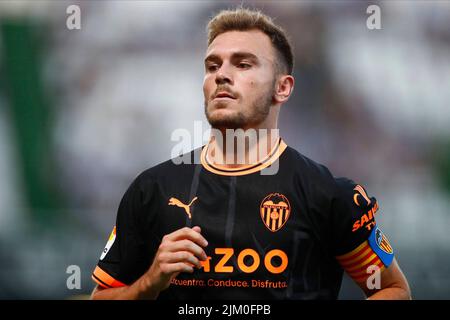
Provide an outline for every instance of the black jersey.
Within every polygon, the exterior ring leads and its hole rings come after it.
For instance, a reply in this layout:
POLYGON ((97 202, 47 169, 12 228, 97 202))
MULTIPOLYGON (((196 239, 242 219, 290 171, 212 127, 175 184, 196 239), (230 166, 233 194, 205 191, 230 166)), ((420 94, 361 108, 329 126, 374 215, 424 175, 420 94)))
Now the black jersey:
POLYGON ((375 223, 375 214, 378 209, 377 199, 368 196, 363 187, 346 178, 334 178, 326 167, 311 160, 289 147, 280 139, 267 158, 255 165, 237 169, 227 169, 207 162, 207 146, 193 151, 186 156, 193 160, 193 164, 178 164, 170 160, 145 171, 136 178, 126 192, 118 209, 116 224, 92 276, 100 286, 107 288, 132 284, 148 270, 164 235, 186 226, 200 226, 208 245, 205 249, 208 258, 199 269, 194 268, 194 273, 181 273, 172 280, 170 287, 159 294, 160 299, 337 299, 344 270, 356 281, 363 282, 370 274, 366 268, 373 266, 385 270, 393 260, 393 251, 389 243, 375 223), (264 170, 277 167, 276 174, 264 174, 264 170))

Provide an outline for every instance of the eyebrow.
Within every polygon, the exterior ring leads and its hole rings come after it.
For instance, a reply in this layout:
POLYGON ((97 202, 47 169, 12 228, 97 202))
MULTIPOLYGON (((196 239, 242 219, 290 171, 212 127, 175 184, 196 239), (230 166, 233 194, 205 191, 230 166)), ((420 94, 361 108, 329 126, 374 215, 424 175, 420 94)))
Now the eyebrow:
MULTIPOLYGON (((257 62, 259 60, 257 56, 249 52, 236 52, 231 55, 231 60, 241 59, 246 58, 257 62)), ((206 63, 210 61, 214 61, 221 60, 221 59, 218 55, 214 54, 210 54, 212 55, 207 56, 204 61, 206 63)))

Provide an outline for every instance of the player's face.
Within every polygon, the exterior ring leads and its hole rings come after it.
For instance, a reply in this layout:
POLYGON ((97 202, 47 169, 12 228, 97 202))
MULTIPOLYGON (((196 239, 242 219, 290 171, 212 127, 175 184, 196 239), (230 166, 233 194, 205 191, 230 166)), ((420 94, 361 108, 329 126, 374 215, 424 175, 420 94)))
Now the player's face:
POLYGON ((205 61, 205 74, 203 87, 206 117, 213 128, 222 129, 230 128, 234 129, 239 128, 245 129, 255 127, 262 123, 267 117, 273 102, 273 96, 275 88, 275 51, 268 36, 258 30, 250 31, 231 31, 218 35, 207 49, 205 61))

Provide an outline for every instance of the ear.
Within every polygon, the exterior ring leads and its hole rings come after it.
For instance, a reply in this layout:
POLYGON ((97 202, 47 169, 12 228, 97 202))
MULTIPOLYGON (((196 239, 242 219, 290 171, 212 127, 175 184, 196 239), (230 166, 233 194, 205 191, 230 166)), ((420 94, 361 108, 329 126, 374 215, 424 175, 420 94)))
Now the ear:
POLYGON ((280 75, 276 83, 275 90, 274 99, 277 104, 282 104, 286 102, 289 98, 293 90, 294 86, 294 80, 293 76, 289 75, 280 75))

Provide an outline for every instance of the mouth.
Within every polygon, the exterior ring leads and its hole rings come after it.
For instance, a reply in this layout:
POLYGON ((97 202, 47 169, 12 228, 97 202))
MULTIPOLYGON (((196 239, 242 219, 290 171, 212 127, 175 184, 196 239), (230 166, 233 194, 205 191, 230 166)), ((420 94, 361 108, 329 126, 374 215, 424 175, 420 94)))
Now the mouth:
POLYGON ((225 91, 221 91, 219 92, 214 96, 214 100, 219 99, 231 99, 235 100, 236 98, 230 93, 225 91))

